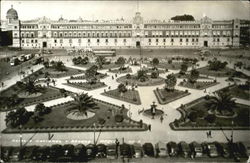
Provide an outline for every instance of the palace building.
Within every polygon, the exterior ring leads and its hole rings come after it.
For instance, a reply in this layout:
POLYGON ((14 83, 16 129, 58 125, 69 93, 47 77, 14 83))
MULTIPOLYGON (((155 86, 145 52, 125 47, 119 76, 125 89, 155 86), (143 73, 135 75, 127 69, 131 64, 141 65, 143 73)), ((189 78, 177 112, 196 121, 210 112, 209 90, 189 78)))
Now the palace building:
POLYGON ((208 47, 212 48, 231 47, 238 47, 240 42, 239 38, 240 34, 240 19, 222 21, 214 20, 204 16, 201 20, 191 21, 156 20, 144 20, 140 12, 137 12, 131 20, 118 19, 120 20, 107 20, 93 21, 83 20, 81 17, 76 20, 66 20, 61 17, 58 21, 52 20, 45 17, 39 19, 24 21, 20 21, 16 10, 12 8, 7 11, 6 21, 2 21, 2 31, 12 30, 12 47, 31 48, 84 48, 88 47, 95 48, 133 48, 141 46, 143 48, 195 48, 208 47))

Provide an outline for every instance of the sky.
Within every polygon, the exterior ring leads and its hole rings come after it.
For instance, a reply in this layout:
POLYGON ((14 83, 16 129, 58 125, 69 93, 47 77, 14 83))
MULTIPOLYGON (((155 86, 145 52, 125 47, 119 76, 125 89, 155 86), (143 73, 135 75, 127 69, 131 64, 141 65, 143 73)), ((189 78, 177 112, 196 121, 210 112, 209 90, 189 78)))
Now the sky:
POLYGON ((22 1, 0 0, 1 4, 1 19, 5 19, 7 10, 11 8, 13 4, 13 8, 17 10, 18 14, 20 20, 28 20, 37 18, 45 16, 53 20, 57 20, 61 17, 68 19, 78 19, 80 15, 84 20, 93 20, 102 19, 106 20, 115 19, 123 17, 125 19, 131 20, 135 14, 136 11, 139 10, 143 16, 144 20, 154 19, 167 20, 176 15, 191 14, 197 20, 201 19, 203 16, 207 16, 215 20, 227 20, 235 18, 246 19, 250 19, 250 3, 247 1, 140 1, 137 9, 137 1, 72 1, 68 0, 60 1, 61 0, 53 1, 40 1, 30 0, 22 1))

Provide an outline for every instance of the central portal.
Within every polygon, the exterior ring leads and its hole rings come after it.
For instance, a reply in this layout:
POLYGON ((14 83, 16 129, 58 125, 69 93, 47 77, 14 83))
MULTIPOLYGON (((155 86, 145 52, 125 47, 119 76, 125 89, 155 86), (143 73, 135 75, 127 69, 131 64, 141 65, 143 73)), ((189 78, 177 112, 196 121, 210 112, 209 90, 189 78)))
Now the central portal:
POLYGON ((136 47, 140 47, 140 41, 136 41, 136 47))
POLYGON ((45 48, 47 47, 47 42, 43 42, 42 46, 43 45, 42 47, 45 48))
POLYGON ((204 41, 204 47, 208 47, 208 41, 204 41))

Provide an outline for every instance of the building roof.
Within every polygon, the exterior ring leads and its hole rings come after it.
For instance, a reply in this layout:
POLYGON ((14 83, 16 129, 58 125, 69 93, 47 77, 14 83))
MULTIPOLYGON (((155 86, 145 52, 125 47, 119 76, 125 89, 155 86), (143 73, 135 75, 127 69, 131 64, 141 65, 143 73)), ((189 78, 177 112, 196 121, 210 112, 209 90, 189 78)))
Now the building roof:
POLYGON ((9 19, 18 19, 18 14, 16 10, 12 8, 14 7, 12 6, 11 5, 11 10, 10 8, 7 12, 6 18, 9 19))

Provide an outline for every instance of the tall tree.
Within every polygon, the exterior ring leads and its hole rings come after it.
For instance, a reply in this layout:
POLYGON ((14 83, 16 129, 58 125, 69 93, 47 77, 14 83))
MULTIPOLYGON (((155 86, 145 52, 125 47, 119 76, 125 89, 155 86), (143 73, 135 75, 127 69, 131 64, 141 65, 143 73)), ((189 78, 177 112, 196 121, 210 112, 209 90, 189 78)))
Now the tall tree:
POLYGON ((103 68, 103 64, 107 63, 106 62, 106 58, 103 56, 97 56, 96 61, 96 62, 99 67, 99 68, 103 68))
POLYGON ((175 76, 173 75, 175 74, 170 74, 168 75, 167 76, 165 80, 166 86, 167 91, 168 90, 172 90, 170 91, 174 90, 175 86, 177 82, 177 80, 175 76))
POLYGON ((99 68, 95 65, 92 66, 86 70, 85 74, 87 82, 91 84, 92 84, 96 83, 97 79, 97 75, 96 77, 97 73, 97 69, 99 68))
POLYGON ((180 74, 181 72, 181 74, 185 74, 188 68, 187 64, 185 63, 184 62, 181 66, 180 74))
POLYGON ((159 63, 159 59, 157 58, 153 58, 152 63, 154 67, 155 69, 156 67, 159 63))
POLYGON ((209 110, 213 112, 216 111, 223 115, 226 113, 233 113, 233 109, 234 109, 236 105, 235 100, 228 92, 226 92, 222 91, 217 93, 213 96, 209 98, 211 99, 205 104, 208 106, 209 110))
POLYGON ((190 73, 189 80, 191 83, 195 83, 199 77, 199 71, 195 69, 192 69, 190 73))
POLYGON ((91 95, 90 97, 87 93, 83 93, 79 95, 77 94, 76 94, 73 96, 72 97, 74 98, 74 102, 76 106, 77 107, 73 107, 68 110, 69 112, 74 111, 76 113, 80 113, 82 115, 86 115, 87 117, 87 111, 90 109, 98 109, 97 105, 91 95))
POLYGON ((119 57, 116 62, 119 66, 120 65, 121 70, 124 66, 125 64, 125 58, 123 57, 119 57))

